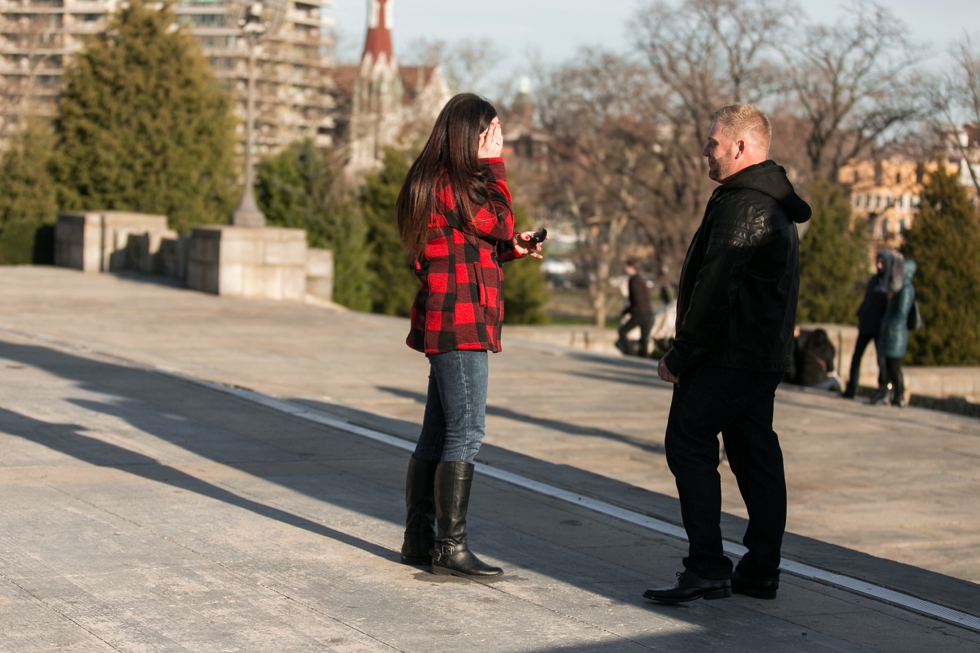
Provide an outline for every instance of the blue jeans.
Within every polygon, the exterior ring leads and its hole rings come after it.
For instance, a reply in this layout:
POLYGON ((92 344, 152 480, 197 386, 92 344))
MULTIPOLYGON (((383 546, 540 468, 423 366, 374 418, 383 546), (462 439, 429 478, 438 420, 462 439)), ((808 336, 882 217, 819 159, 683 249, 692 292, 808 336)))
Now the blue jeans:
POLYGON ((685 567, 703 578, 724 579, 730 576, 733 564, 724 554, 720 522, 722 503, 719 463, 719 431, 724 440, 726 454, 749 514, 749 522, 743 540, 748 552, 739 563, 738 570, 747 576, 777 576, 786 517, 786 490, 782 456, 776 433, 772 429, 775 390, 783 373, 759 372, 704 366, 698 366, 683 373, 674 388, 665 438, 666 459, 676 481, 684 526, 689 537, 689 555, 683 560, 685 567))
POLYGON ((473 463, 485 434, 485 420, 488 378, 488 353, 484 351, 468 351, 457 350, 446 353, 427 355, 430 365, 428 392, 421 434, 414 455, 417 460, 424 462, 464 462, 473 463))

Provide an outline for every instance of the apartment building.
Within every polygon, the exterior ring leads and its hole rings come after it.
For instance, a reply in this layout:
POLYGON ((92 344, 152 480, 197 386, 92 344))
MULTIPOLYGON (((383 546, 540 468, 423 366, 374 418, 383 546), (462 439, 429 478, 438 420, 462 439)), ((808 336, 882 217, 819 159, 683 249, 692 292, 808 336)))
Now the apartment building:
MULTIPOLYGON (((323 15, 322 8, 332 6, 334 0, 288 0, 285 19, 277 32, 264 37, 258 57, 256 109, 256 155, 264 154, 303 137, 313 138, 319 145, 331 145, 334 126, 334 89, 330 58, 332 17, 323 15)), ((0 137, 28 116, 54 117, 63 82, 62 73, 68 59, 81 48, 86 37, 104 30, 108 16, 122 3, 113 0, 0 0, 0 137)), ((223 86, 233 94, 243 140, 248 72, 248 48, 237 27, 228 18, 228 5, 222 0, 178 0, 174 7, 180 25, 196 36, 223 86)))

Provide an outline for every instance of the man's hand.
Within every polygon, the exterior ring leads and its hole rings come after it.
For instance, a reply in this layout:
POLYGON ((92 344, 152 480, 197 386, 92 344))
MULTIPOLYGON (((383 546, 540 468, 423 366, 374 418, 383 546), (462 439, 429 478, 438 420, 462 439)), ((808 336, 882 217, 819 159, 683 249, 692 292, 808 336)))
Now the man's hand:
POLYGON ((667 367, 662 357, 658 363, 658 374, 661 379, 665 381, 670 383, 675 384, 679 381, 679 377, 672 374, 667 367))
POLYGON ((478 158, 482 159, 497 158, 501 156, 503 144, 503 139, 500 119, 494 118, 487 129, 480 134, 478 145, 478 158))

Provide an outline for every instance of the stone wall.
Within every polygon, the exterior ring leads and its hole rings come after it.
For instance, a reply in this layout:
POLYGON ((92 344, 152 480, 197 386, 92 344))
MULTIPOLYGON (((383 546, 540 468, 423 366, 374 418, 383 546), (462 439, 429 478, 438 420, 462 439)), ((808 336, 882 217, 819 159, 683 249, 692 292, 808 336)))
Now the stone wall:
POLYGON ((95 212, 69 212, 60 214, 55 229, 55 265, 91 272, 111 272, 132 269, 149 273, 154 271, 154 259, 164 238, 176 238, 176 233, 168 228, 166 216, 113 211, 95 212), (138 238, 137 242, 130 244, 130 236, 138 238))
MULTIPOLYGON (((928 367, 904 366, 907 401, 912 404, 970 415, 980 410, 975 404, 980 403, 980 367, 928 367)), ((504 326, 503 339, 515 338, 552 345, 617 356, 622 355, 615 347, 617 331, 582 324, 561 326, 504 326)), ((837 351, 834 368, 844 384, 847 380, 857 335, 857 327, 832 324, 805 324, 800 327, 807 332, 823 327, 837 351)), ((873 343, 869 345, 861 361, 859 385, 869 394, 877 387, 878 370, 873 343)))
POLYGON ((302 301, 309 295, 320 301, 332 301, 333 265, 332 251, 307 249, 305 230, 272 227, 254 228, 219 225, 195 227, 191 234, 179 235, 168 229, 166 216, 104 211, 100 212, 74 212, 61 214, 55 229, 55 264, 88 272, 133 271, 176 278, 192 289, 225 296, 302 301))

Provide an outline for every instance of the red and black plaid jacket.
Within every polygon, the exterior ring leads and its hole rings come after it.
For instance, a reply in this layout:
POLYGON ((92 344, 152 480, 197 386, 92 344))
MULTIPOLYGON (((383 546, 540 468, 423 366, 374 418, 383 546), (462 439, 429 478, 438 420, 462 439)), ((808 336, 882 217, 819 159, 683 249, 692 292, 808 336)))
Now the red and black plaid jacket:
POLYGON ((458 229, 465 219, 456 209, 456 200, 447 176, 438 177, 435 188, 436 202, 428 223, 427 245, 421 262, 415 264, 415 271, 421 282, 411 313, 411 329, 406 343, 411 347, 427 354, 443 353, 455 350, 500 351, 500 326, 504 315, 502 262, 518 258, 509 242, 515 235, 510 191, 507 186, 503 158, 480 159, 481 169, 486 180, 489 197, 484 206, 475 207, 471 234, 458 229))

